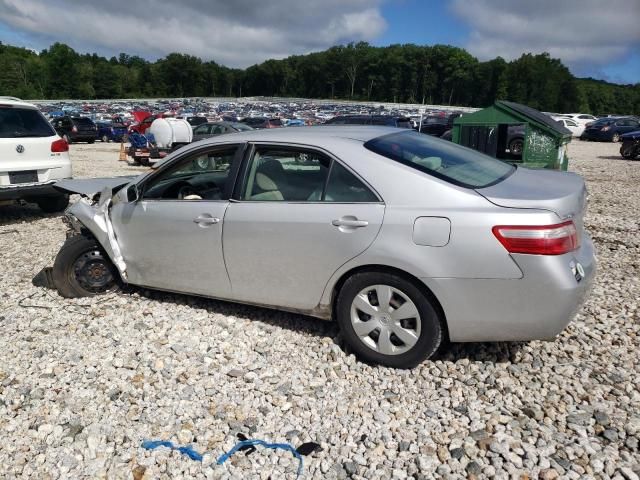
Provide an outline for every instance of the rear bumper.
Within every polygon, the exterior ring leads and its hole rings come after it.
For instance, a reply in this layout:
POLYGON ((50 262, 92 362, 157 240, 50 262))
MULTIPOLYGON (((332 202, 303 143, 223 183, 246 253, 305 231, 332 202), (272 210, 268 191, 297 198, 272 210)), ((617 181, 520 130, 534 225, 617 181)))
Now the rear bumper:
POLYGON ((552 339, 564 329, 582 306, 591 287, 596 273, 595 251, 591 239, 585 233, 580 250, 569 254, 557 256, 512 255, 525 274, 522 279, 423 279, 440 301, 446 316, 451 341, 457 342, 488 341, 519 341, 552 339), (584 271, 582 277, 575 270, 584 271))
POLYGON ((32 184, 18 184, 6 186, 0 186, 0 200, 16 200, 36 197, 53 196, 58 196, 62 194, 52 186, 61 179, 57 179, 47 182, 32 184))

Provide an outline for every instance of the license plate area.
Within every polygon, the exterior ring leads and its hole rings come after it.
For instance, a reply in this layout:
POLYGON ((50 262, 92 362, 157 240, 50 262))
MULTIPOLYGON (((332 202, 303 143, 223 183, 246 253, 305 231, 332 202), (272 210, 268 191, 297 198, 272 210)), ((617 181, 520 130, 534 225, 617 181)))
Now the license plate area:
POLYGON ((38 175, 36 170, 30 170, 28 171, 19 171, 9 172, 9 182, 12 184, 35 183, 38 182, 38 175))

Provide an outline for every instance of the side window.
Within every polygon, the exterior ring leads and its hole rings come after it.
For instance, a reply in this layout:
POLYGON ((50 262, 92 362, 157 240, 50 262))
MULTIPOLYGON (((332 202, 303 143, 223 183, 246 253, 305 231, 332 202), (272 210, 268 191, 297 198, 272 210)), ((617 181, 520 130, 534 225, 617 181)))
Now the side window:
POLYGON ((194 134, 208 134, 209 132, 210 126, 208 125, 201 125, 194 130, 194 134))
POLYGON ((152 200, 226 200, 230 181, 229 174, 238 147, 234 146, 190 155, 155 176, 144 188, 143 199, 152 200))
POLYGON ((215 125, 217 126, 212 126, 211 134, 220 134, 224 133, 224 127, 219 125, 215 125))
POLYGON ((570 120, 566 120, 565 123, 568 126, 577 127, 577 124, 574 122, 570 120))
POLYGON ((241 194, 241 200, 258 201, 289 201, 293 202, 320 201, 328 173, 331 160, 320 153, 309 150, 299 149, 284 149, 276 147, 258 147, 249 164, 241 194))
POLYGON ((346 203, 365 202, 379 202, 378 198, 365 184, 343 166, 339 163, 334 161, 331 170, 325 193, 324 201, 329 202, 342 202, 346 203))

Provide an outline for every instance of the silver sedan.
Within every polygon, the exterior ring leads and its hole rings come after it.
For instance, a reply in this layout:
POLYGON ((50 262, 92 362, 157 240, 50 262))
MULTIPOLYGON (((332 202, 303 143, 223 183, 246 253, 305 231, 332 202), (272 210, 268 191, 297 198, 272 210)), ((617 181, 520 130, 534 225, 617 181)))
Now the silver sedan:
POLYGON ((587 195, 583 179, 576 174, 534 170, 514 166, 442 140, 408 130, 382 127, 326 127, 241 132, 196 142, 173 153, 149 173, 139 177, 60 181, 57 188, 84 196, 66 212, 71 234, 55 260, 53 278, 61 296, 73 297, 98 294, 128 284, 276 308, 337 321, 350 348, 363 360, 395 367, 412 367, 434 354, 445 340, 456 342, 551 339, 565 327, 583 303, 595 272, 594 248, 582 225, 587 195))

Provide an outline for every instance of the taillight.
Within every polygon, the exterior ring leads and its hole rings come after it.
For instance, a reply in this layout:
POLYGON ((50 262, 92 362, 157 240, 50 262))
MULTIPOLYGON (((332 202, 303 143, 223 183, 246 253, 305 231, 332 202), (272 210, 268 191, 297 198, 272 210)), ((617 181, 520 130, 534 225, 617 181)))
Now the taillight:
POLYGON ((579 246, 577 230, 573 221, 567 221, 559 224, 544 226, 496 226, 492 228, 492 232, 509 253, 514 253, 538 255, 561 255, 576 250, 579 246))
POLYGON ((74 125, 72 128, 72 132, 77 133, 78 131, 77 126, 74 125))
POLYGON ((59 139, 51 143, 51 152, 54 153, 66 152, 69 150, 69 146, 67 142, 63 139, 59 139))

